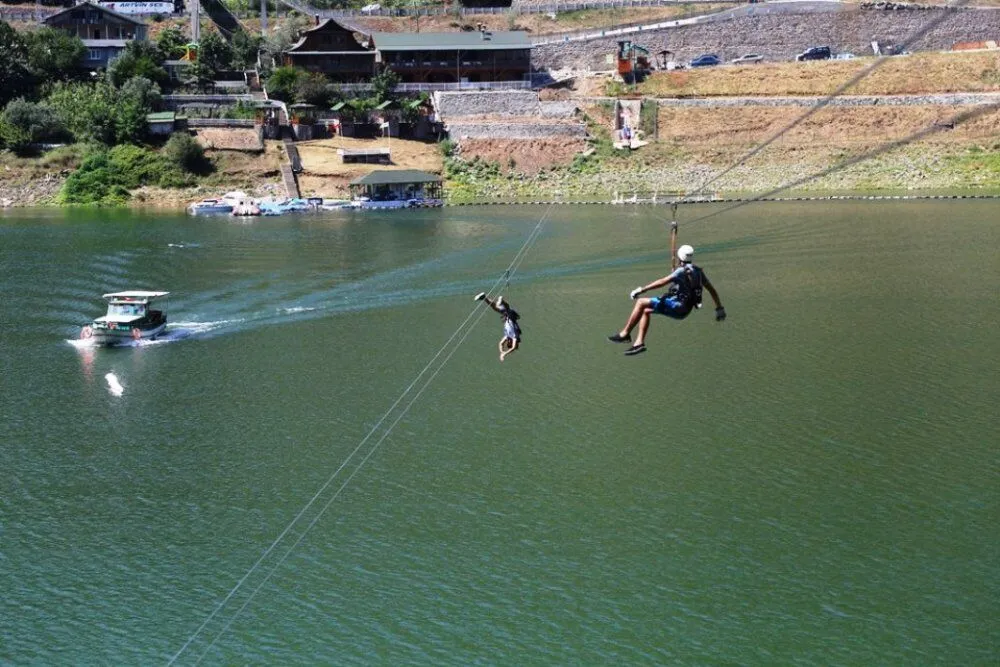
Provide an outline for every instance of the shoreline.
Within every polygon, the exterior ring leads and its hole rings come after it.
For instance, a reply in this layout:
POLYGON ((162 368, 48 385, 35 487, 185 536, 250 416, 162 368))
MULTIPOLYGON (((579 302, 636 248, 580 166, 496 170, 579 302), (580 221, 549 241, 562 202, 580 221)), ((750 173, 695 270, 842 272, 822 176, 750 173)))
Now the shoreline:
MULTIPOLYGON (((444 203, 442 208, 489 206, 548 206, 553 205, 576 206, 655 206, 723 204, 778 203, 848 201, 932 201, 955 200, 1000 200, 1000 192, 980 193, 954 192, 950 193, 930 192, 911 192, 904 194, 889 194, 839 193, 820 195, 797 195, 765 197, 730 195, 686 199, 683 195, 655 197, 623 197, 618 200, 598 199, 533 199, 527 200, 503 199, 485 199, 444 203)), ((0 207, 0 211, 25 211, 33 209, 57 210, 85 209, 146 212, 169 214, 186 213, 186 206, 152 205, 144 202, 133 205, 115 206, 66 205, 51 203, 0 207)), ((221 215, 205 217, 232 217, 221 215)))

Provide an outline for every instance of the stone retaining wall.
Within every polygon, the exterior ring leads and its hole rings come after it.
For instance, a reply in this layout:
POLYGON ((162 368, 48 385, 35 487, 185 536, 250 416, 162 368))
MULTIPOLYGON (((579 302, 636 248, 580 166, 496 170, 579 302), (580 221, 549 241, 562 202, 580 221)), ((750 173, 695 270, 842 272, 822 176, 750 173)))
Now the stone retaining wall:
POLYGON ((527 122, 520 123, 514 122, 508 123, 493 121, 476 122, 472 121, 464 121, 447 124, 450 138, 459 142, 464 139, 537 139, 558 137, 577 138, 586 138, 586 127, 581 124, 527 122))
MULTIPOLYGON (((872 55, 871 43, 874 39, 884 46, 903 43, 913 34, 935 21, 942 21, 909 46, 909 50, 947 50, 960 41, 1000 40, 1000 9, 892 11, 868 9, 856 9, 831 13, 788 13, 754 16, 740 16, 727 20, 644 32, 628 37, 655 53, 664 50, 673 51, 673 59, 685 62, 703 53, 714 53, 727 60, 749 53, 757 53, 772 61, 789 60, 810 46, 829 45, 836 52, 850 52, 860 55, 872 55)), ((611 69, 605 57, 616 52, 616 37, 589 41, 540 46, 533 50, 532 58, 534 66, 552 69, 575 68, 601 71, 611 69)))
POLYGON ((435 110, 445 120, 463 116, 502 115, 527 116, 540 115, 541 109, 538 94, 533 91, 490 91, 446 92, 438 91, 433 94, 435 110))

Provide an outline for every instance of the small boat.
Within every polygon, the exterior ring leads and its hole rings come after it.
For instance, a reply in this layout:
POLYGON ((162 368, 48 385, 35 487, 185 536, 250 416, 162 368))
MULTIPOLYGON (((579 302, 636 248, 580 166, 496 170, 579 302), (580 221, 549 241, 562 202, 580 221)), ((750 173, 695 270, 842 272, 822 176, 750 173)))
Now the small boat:
POLYGON ((234 207, 232 202, 221 199, 206 199, 189 205, 188 210, 189 214, 197 216, 200 215, 223 215, 232 213, 234 207))
POLYGON ((169 292, 143 291, 126 291, 106 294, 102 297, 108 301, 108 309, 105 315, 97 318, 89 325, 83 327, 80 334, 81 339, 91 339, 98 345, 112 345, 146 339, 154 339, 164 331, 168 320, 163 310, 152 310, 151 305, 154 299, 167 296, 169 292))

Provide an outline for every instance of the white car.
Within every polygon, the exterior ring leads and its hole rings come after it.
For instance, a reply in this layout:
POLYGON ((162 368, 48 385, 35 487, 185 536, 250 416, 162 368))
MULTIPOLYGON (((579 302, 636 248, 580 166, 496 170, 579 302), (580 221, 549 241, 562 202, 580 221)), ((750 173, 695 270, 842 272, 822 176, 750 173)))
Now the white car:
POLYGON ((857 58, 853 53, 849 53, 845 52, 846 53, 840 53, 833 57, 836 60, 849 60, 857 58))
POLYGON ((758 63, 763 61, 763 56, 758 54, 747 54, 731 60, 731 64, 737 64, 758 63))

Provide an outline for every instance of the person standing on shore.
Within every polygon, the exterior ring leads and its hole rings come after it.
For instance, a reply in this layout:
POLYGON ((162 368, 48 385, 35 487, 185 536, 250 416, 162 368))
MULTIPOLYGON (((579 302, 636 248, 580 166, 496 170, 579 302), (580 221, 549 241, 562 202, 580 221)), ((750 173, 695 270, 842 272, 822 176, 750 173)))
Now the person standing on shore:
POLYGON ((481 292, 473 299, 477 301, 484 300, 495 311, 501 314, 503 318, 503 335, 498 343, 499 359, 502 363, 507 356, 518 348, 521 338, 521 330, 518 323, 519 315, 509 304, 504 301, 502 296, 498 296, 496 300, 492 301, 487 297, 485 292, 481 292))
POLYGON ((685 319, 693 310, 701 307, 703 288, 708 290, 716 305, 715 313, 717 322, 726 320, 726 314, 717 291, 708 279, 703 270, 692 262, 694 251, 691 245, 684 245, 676 251, 680 265, 667 276, 635 289, 630 294, 635 304, 624 328, 619 332, 607 337, 611 342, 620 343, 631 342, 631 332, 638 323, 639 329, 635 343, 624 353, 629 357, 646 351, 644 340, 649 326, 651 314, 656 313, 680 320, 685 319), (660 297, 648 298, 639 298, 639 294, 669 285, 667 292, 660 297))

